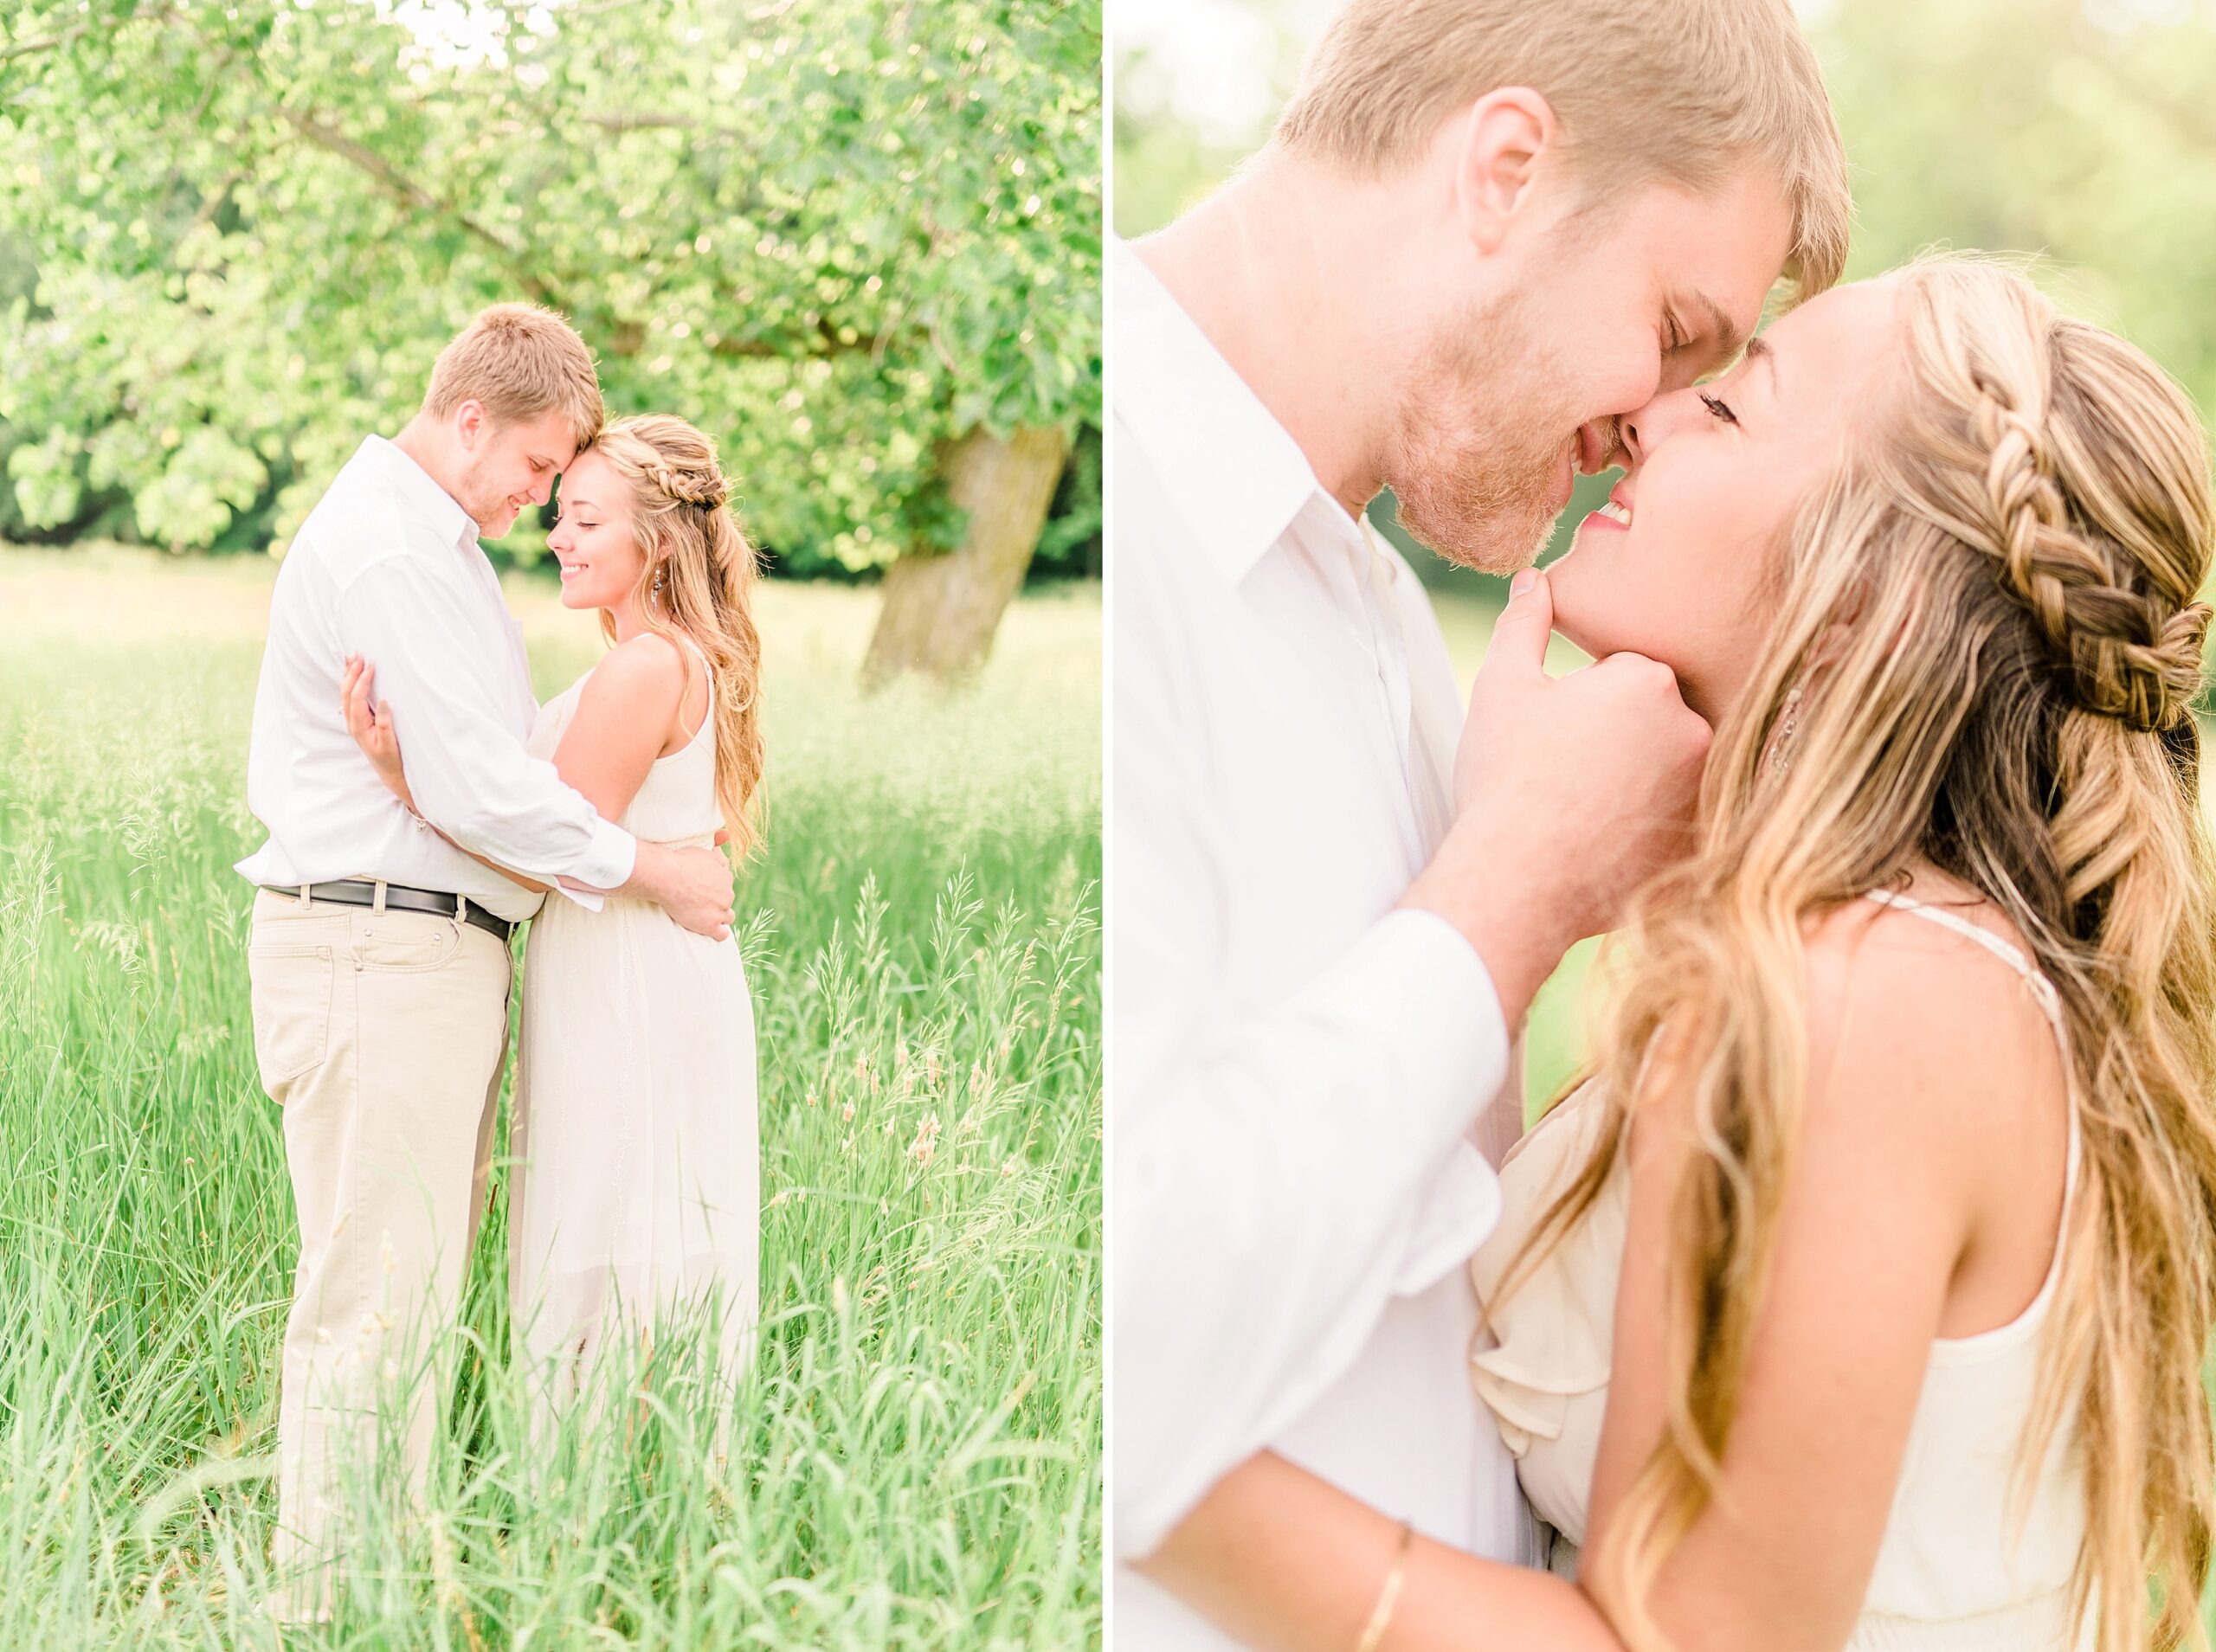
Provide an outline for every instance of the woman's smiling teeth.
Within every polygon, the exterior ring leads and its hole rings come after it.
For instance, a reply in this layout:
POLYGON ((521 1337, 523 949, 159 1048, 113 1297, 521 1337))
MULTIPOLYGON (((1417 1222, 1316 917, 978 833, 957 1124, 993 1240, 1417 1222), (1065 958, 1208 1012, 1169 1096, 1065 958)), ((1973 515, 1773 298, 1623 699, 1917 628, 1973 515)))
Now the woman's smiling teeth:
POLYGON ((1628 527, 1632 522, 1632 512, 1628 508, 1611 498, 1595 508, 1595 513, 1622 526, 1628 527))

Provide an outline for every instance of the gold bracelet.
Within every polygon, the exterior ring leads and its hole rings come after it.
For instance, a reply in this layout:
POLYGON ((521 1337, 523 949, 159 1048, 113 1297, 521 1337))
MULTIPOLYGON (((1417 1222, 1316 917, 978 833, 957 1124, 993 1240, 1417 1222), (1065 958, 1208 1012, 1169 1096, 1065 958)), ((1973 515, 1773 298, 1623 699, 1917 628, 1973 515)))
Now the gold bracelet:
POLYGON ((1356 1652, 1377 1652, 1391 1620, 1401 1585, 1414 1537, 1413 1524, 1403 1520, 1394 1559, 1368 1623, 1358 1642, 1356 1652))

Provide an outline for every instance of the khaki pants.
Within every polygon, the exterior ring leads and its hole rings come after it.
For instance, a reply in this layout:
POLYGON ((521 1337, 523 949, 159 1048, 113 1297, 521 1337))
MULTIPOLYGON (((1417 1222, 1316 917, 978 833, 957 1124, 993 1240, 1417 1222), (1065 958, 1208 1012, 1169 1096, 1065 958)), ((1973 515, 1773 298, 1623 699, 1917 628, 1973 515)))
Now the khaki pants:
POLYGON ((437 915, 303 901, 262 890, 255 897, 248 956, 256 1057, 265 1090, 284 1109, 283 1128, 301 1237, 294 1295, 283 1345, 279 1422, 279 1522, 271 1559, 287 1587, 274 1604, 280 1616, 319 1617, 328 1607, 329 1561, 341 1553, 345 1482, 374 1472, 378 1404, 393 1407, 409 1495, 421 1492, 441 1399, 428 1362, 458 1312, 463 1272, 483 1206, 498 1089, 506 1053, 512 960, 499 939, 484 929, 437 915))

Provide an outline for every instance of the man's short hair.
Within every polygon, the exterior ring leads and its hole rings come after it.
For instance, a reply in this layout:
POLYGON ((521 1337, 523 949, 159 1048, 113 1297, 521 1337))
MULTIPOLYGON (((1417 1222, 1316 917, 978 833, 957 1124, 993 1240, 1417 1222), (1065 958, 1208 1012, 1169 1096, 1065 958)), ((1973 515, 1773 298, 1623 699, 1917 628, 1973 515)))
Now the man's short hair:
POLYGON ((1826 289, 1840 277, 1852 215, 1843 145, 1816 60, 1788 0, 1347 0, 1310 53, 1298 88, 1279 118, 1274 137, 1286 150, 1329 160, 1360 175, 1375 175, 1412 160, 1448 114, 1496 87, 1527 86, 1549 100, 1577 168, 1604 196, 1635 183, 1665 181, 1703 192, 1748 162, 1767 170, 1781 188, 1794 214, 1794 244, 1786 267, 1801 297, 1826 289))
POLYGON ((605 411, 591 354, 578 334, 556 312, 527 303, 502 303, 485 309, 440 352, 422 403, 423 412, 440 418, 470 399, 480 402, 498 425, 531 421, 553 409, 564 415, 580 452, 592 443, 604 423, 605 411))

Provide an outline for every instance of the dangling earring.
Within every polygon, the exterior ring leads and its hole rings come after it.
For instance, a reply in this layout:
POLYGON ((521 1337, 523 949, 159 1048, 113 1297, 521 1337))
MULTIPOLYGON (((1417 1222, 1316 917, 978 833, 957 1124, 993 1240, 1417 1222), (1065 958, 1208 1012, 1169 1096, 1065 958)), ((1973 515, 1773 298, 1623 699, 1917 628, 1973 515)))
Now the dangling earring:
POLYGON ((1798 736, 1800 706, 1803 697, 1803 685, 1796 681, 1786 697, 1773 738, 1768 768, 1772 776, 1782 776, 1788 769, 1798 736))
POLYGON ((664 570, 665 565, 658 563, 655 569, 651 592, 652 596, 657 606, 660 606, 664 588, 664 570))

